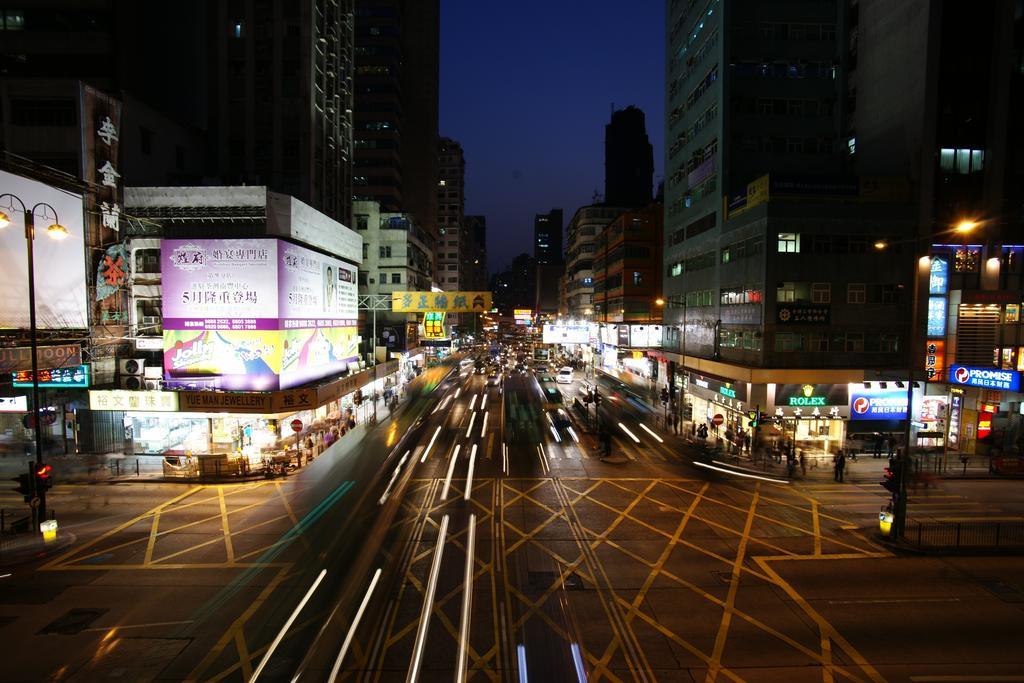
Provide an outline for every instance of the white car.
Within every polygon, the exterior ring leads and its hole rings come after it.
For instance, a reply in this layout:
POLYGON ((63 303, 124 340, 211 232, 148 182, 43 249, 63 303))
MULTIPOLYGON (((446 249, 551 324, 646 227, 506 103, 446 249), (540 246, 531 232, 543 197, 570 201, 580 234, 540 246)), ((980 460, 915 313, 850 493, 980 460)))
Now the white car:
POLYGON ((557 374, 556 381, 558 383, 564 383, 571 384, 574 378, 573 373, 573 368, 566 366, 560 369, 557 374))

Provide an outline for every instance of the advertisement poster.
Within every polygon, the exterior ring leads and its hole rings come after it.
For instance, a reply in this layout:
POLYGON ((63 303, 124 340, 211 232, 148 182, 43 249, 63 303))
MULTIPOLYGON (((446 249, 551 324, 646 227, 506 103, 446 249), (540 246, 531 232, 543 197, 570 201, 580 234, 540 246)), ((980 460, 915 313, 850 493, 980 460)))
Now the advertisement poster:
POLYGON ((164 379, 215 378, 216 388, 262 390, 287 388, 346 371, 350 362, 358 361, 357 302, 357 267, 300 246, 275 239, 164 240, 161 247, 164 300, 164 379))
POLYGON ((581 324, 545 324, 543 327, 543 343, 548 344, 588 344, 590 337, 589 324, 583 323, 581 324))
POLYGON ((906 419, 908 402, 906 389, 895 388, 887 389, 875 388, 869 389, 853 388, 857 385, 850 385, 850 416, 852 420, 873 419, 906 419))
MULTIPOLYGON (((0 192, 13 194, 28 203, 28 208, 41 201, 53 206, 57 216, 35 217, 37 236, 34 242, 35 262, 35 284, 37 329, 85 329, 87 325, 87 306, 83 211, 82 196, 60 190, 40 182, 0 170, 0 192), (45 235, 47 227, 57 221, 68 230, 68 238, 61 240, 48 239, 45 235)), ((3 267, 0 271, 0 328, 29 329, 28 280, 24 221, 25 215, 15 201, 13 209, 5 207, 12 224, 0 232, 0 249, 5 255, 3 267)))

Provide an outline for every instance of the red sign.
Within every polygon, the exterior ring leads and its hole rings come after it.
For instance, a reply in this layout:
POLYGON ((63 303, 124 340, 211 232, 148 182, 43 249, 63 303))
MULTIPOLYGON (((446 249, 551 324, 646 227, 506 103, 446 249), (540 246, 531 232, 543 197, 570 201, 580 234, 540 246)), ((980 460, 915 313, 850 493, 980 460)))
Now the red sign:
POLYGON ((303 422, 299 419, 295 419, 290 422, 291 429, 295 432, 300 432, 303 427, 303 422))
POLYGON ((978 413, 977 436, 978 439, 983 439, 991 434, 993 413, 985 411, 978 413))
POLYGON ((721 425, 724 421, 724 416, 721 414, 715 414, 712 419, 713 424, 716 425, 721 425))

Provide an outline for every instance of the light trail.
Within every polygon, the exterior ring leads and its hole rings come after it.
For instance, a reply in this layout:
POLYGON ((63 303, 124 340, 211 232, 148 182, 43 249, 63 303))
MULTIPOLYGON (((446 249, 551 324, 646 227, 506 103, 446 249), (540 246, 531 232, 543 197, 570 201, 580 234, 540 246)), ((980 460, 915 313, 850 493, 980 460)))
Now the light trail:
POLYGON ((660 443, 664 443, 664 440, 644 424, 642 423, 638 423, 640 427, 644 430, 660 443))
POLYGON ((471 513, 467 535, 466 548, 466 563, 464 577, 464 581, 459 638, 459 654, 457 668, 457 683, 464 683, 467 677, 470 622, 470 614, 472 599, 475 540, 476 515, 471 513))
POLYGON ((433 607, 440 567, 449 520, 449 516, 445 514, 442 520, 425 594, 424 603, 414 644, 414 649, 407 679, 407 683, 417 683, 428 629, 433 607))
POLYGON ((469 410, 472 411, 475 409, 475 406, 478 396, 477 394, 474 394, 471 399, 471 401, 469 405, 469 410))
POLYGON ((476 413, 475 410, 471 415, 471 419, 465 435, 468 439, 470 436, 474 425, 476 413))
POLYGON ((771 478, 758 475, 749 474, 739 471, 718 467, 705 463, 692 461, 693 465, 716 471, 741 477, 749 478, 779 484, 789 484, 790 481, 771 478))
POLYGON ((372 579, 365 595, 359 607, 335 661, 328 679, 328 683, 333 683, 336 679, 345 656, 352 641, 357 628, 382 572, 382 568, 377 568, 372 579))
POLYGON ((477 444, 473 444, 469 464, 465 490, 464 495, 464 500, 469 501, 471 496, 473 473, 474 475, 475 461, 477 450, 477 444))
POLYGON ((638 437, 626 427, 623 423, 619 422, 618 425, 637 445, 641 443, 638 437))
POLYGON ((441 496, 441 500, 445 500, 448 494, 455 466, 457 462, 459 452, 461 447, 460 445, 456 445, 450 460, 450 464, 447 473, 441 496))
POLYGON ((438 426, 435 431, 426 449, 420 459, 420 463, 424 463, 428 457, 434 443, 441 430, 441 426, 438 426))
POLYGON ((484 418, 482 422, 481 433, 481 439, 485 436, 487 425, 489 415, 489 411, 484 413, 484 418))
POLYGON ((259 664, 249 680, 249 683, 255 682, 258 678, 276 649, 302 610, 322 581, 326 574, 326 569, 322 569, 315 580, 294 610, 267 650, 259 664))

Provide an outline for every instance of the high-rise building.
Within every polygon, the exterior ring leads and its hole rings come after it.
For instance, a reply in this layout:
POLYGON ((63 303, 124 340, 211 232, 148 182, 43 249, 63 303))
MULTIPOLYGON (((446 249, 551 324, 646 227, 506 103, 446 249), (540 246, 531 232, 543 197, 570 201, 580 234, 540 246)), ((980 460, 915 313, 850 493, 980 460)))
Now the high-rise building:
POLYGON ((478 215, 466 215, 464 219, 464 235, 468 245, 464 252, 464 257, 461 264, 465 272, 469 274, 463 288, 472 291, 485 291, 488 285, 487 268, 486 217, 478 215))
POLYGON ((593 265, 594 255, 597 248, 597 237, 608 223, 622 212, 624 208, 597 204, 585 206, 577 209, 567 227, 568 238, 564 279, 566 306, 569 317, 579 319, 591 319, 594 315, 593 301, 594 289, 593 265))
POLYGON ((438 286, 445 290, 454 290, 465 289, 463 282, 469 274, 463 272, 464 253, 469 243, 464 217, 465 198, 464 193, 465 161, 461 145, 456 141, 449 138, 440 138, 437 153, 439 161, 439 178, 437 186, 438 228, 437 252, 436 257, 437 269, 435 280, 438 286))
MULTIPOLYGON (((667 2, 665 223, 664 232, 664 328, 658 378, 686 388, 685 403, 678 404, 685 418, 702 424, 718 413, 734 432, 745 428, 743 412, 756 404, 780 418, 758 434, 765 439, 789 438, 805 449, 832 451, 853 433, 896 428, 869 420, 851 419, 851 386, 886 377, 895 379, 905 357, 909 257, 907 247, 877 250, 872 246, 881 239, 901 241, 913 230, 906 183, 900 178, 857 178, 846 141, 850 113, 848 3, 841 0, 811 3, 763 3, 752 0, 708 0, 697 3, 667 2)), ((874 115, 886 117, 891 110, 877 110, 874 115)))
POLYGON ((412 214, 425 231, 436 237, 438 164, 438 108, 440 16, 438 0, 355 0, 355 147, 354 198, 378 201, 384 211, 402 211, 412 214))
POLYGON ((556 265, 564 262, 563 245, 563 214, 562 209, 553 209, 546 214, 535 214, 534 225, 534 258, 537 264, 551 264, 556 265))
POLYGON ((612 113, 611 122, 605 126, 605 203, 615 206, 645 206, 650 202, 653 177, 653 149, 646 132, 644 112, 636 107, 630 106, 612 113))
POLYGON ((213 169, 225 182, 266 185, 274 191, 292 195, 345 225, 351 225, 352 171, 353 47, 353 0, 298 0, 285 3, 209 3, 208 37, 205 43, 209 58, 208 83, 209 123, 213 169))
POLYGON ((594 301, 595 319, 606 322, 645 323, 661 323, 662 289, 662 234, 663 208, 659 203, 653 203, 642 209, 624 211, 601 230, 596 241, 597 248, 593 260, 594 301))

